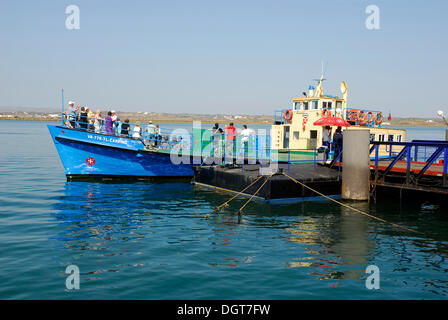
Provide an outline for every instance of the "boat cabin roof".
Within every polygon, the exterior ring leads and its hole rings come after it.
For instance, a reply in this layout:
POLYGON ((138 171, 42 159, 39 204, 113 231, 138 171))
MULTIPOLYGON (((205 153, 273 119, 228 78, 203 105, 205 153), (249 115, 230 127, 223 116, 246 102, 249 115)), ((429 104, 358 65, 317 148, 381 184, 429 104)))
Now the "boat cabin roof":
POLYGON ((304 101, 304 102, 308 101, 325 100, 342 101, 340 102, 345 101, 341 98, 330 96, 321 96, 319 97, 315 96, 311 96, 309 97, 299 97, 293 98, 293 102, 299 102, 304 101))

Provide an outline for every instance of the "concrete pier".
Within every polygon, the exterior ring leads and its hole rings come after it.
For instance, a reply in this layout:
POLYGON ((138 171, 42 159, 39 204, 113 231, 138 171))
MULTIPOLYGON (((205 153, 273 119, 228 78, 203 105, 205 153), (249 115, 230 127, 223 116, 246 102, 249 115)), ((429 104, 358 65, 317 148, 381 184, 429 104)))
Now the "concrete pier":
MULTIPOLYGON (((210 166, 194 167, 195 173, 193 183, 199 186, 203 186, 222 191, 233 192, 238 192, 256 180, 260 175, 260 164, 254 165, 245 165, 244 168, 229 168, 217 166, 210 166)), ((336 196, 340 195, 341 185, 340 171, 319 165, 315 168, 313 164, 292 164, 289 166, 286 164, 279 164, 279 170, 302 182, 308 186, 328 196, 336 196)), ((297 184, 282 174, 278 174, 271 177, 267 183, 261 188, 254 199, 260 200, 271 203, 282 202, 297 202, 310 200, 319 198, 319 195, 297 184)), ((268 176, 264 176, 250 188, 244 192, 243 196, 250 196, 258 190, 268 176)))
POLYGON ((370 130, 352 130, 348 129, 343 132, 343 159, 342 182, 342 190, 341 195, 342 199, 351 200, 357 200, 364 201, 369 200, 370 188, 370 167, 369 142, 370 130))

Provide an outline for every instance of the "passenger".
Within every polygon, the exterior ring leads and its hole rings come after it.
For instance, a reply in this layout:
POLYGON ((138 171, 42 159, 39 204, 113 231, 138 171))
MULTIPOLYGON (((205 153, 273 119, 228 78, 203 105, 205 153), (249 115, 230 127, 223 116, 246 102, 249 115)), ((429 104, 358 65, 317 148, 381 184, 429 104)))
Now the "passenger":
POLYGON ((134 127, 132 136, 133 138, 137 138, 139 139, 141 138, 142 128, 141 130, 140 123, 138 122, 136 122, 135 127, 134 127))
POLYGON ((153 125, 152 121, 149 121, 149 123, 147 127, 146 126, 146 131, 150 145, 153 146, 155 145, 155 138, 156 138, 155 134, 156 126, 153 125))
POLYGON ((101 110, 97 110, 94 119, 94 127, 95 133, 100 133, 102 125, 103 120, 101 110))
POLYGON ((249 143, 249 138, 252 133, 252 130, 248 129, 247 125, 243 125, 243 129, 240 134, 242 137, 241 141, 243 146, 247 147, 248 141, 249 143))
POLYGON ((129 123, 129 119, 125 119, 125 120, 121 127, 121 134, 124 135, 129 136, 129 130, 130 128, 129 123))
POLYGON ((122 122, 118 117, 117 120, 115 122, 115 134, 118 135, 121 133, 122 123, 122 122))
POLYGON ((111 112, 111 116, 113 124, 113 128, 115 128, 117 124, 118 116, 117 116, 115 111, 113 109, 111 112))
POLYGON ((169 138, 170 137, 167 136, 163 137, 163 144, 164 146, 169 148, 170 144, 169 138))
POLYGON ((242 136, 241 143, 241 154, 244 155, 248 148, 248 144, 250 136, 254 134, 255 134, 255 132, 247 127, 247 125, 243 125, 243 129, 240 134, 242 136))
MULTIPOLYGON (((342 150, 343 142, 343 136, 342 132, 341 127, 337 127, 336 131, 333 136, 334 152, 334 159, 338 159, 337 158, 339 154, 342 150)), ((342 160, 342 154, 340 160, 341 162, 342 160)))
POLYGON ((65 112, 64 110, 65 117, 67 120, 65 121, 65 125, 70 128, 75 128, 76 124, 76 114, 73 101, 69 101, 68 106, 68 108, 65 112))
POLYGON ((221 138, 223 134, 224 133, 222 129, 220 128, 218 123, 215 123, 215 125, 212 129, 213 145, 213 149, 214 155, 215 157, 219 157, 222 153, 221 146, 221 138))
POLYGON ((88 115, 86 110, 85 107, 81 107, 80 113, 79 113, 78 117, 79 127, 82 129, 87 129, 88 125, 88 115))
POLYGON ((113 124, 112 116, 112 112, 109 111, 108 114, 105 119, 105 124, 106 134, 111 135, 115 134, 114 133, 113 124))
POLYGON ((328 154, 330 151, 331 130, 331 127, 327 126, 326 126, 323 131, 322 145, 325 147, 325 159, 329 158, 328 157, 328 154))
POLYGON ((177 149, 176 150, 180 148, 180 141, 177 136, 173 136, 172 140, 172 144, 173 148, 177 149))
POLYGON ((88 121, 89 124, 88 129, 92 131, 94 130, 94 124, 95 116, 93 112, 93 111, 90 110, 90 108, 86 108, 87 113, 88 121))
POLYGON ((226 129, 226 144, 228 152, 228 154, 230 154, 233 158, 235 147, 235 138, 237 134, 237 131, 232 121, 226 129))
POLYGON ((160 127, 158 126, 160 125, 156 125, 155 132, 155 148, 160 147, 160 143, 162 138, 162 131, 160 127))
POLYGON ((78 104, 75 109, 74 112, 75 126, 73 127, 78 128, 79 126, 79 120, 78 120, 80 108, 80 106, 82 105, 78 104))

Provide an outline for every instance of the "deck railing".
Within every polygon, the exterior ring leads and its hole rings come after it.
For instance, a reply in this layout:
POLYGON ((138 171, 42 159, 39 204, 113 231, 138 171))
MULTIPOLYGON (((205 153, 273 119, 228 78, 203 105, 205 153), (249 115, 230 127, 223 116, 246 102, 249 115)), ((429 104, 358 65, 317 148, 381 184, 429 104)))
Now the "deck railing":
POLYGON ((136 131, 137 123, 127 122, 119 120, 112 122, 112 126, 107 127, 106 124, 105 118, 98 119, 92 118, 88 118, 87 121, 80 121, 77 116, 74 118, 70 118, 66 115, 63 115, 64 122, 63 121, 63 126, 75 129, 88 131, 93 133, 109 135, 120 137, 125 137, 142 140, 148 147, 160 150, 170 150, 177 147, 191 148, 191 146, 185 146, 180 135, 173 134, 176 129, 170 128, 153 126, 149 131, 148 129, 149 123, 138 125, 141 129, 136 131))
POLYGON ((305 163, 313 163, 315 167, 319 163, 323 163, 332 158, 333 152, 330 148, 324 158, 318 158, 323 154, 316 149, 287 149, 283 150, 271 149, 271 141, 270 132, 263 134, 251 134, 245 143, 241 135, 227 135, 225 131, 219 135, 214 135, 211 129, 194 128, 186 131, 185 127, 175 128, 158 127, 155 132, 153 127, 148 131, 149 123, 142 121, 137 136, 133 137, 137 124, 129 122, 129 130, 123 130, 124 122, 120 120, 113 122, 112 126, 106 127, 105 119, 88 118, 87 121, 80 121, 80 116, 70 117, 66 113, 63 117, 63 126, 99 134, 136 139, 140 140, 145 144, 145 148, 161 152, 168 152, 181 150, 187 152, 194 157, 202 157, 201 165, 206 164, 211 160, 213 164, 223 165, 234 164, 241 165, 243 171, 250 164, 255 163, 263 167, 273 163, 286 164, 289 172, 292 164, 305 163), (183 129, 185 134, 181 135, 176 133, 178 129, 183 129))
POLYGON ((375 180, 383 179, 398 166, 397 164, 404 162, 406 166, 405 171, 406 176, 405 181, 406 184, 418 184, 420 179, 427 173, 429 168, 434 165, 440 166, 437 169, 437 176, 442 176, 442 185, 444 188, 448 187, 448 179, 447 175, 448 167, 448 141, 416 140, 409 142, 387 142, 371 141, 370 155, 374 151, 374 168, 375 180), (389 159, 383 159, 391 161, 380 174, 379 169, 380 160, 379 151, 380 146, 388 146, 390 151, 389 159), (401 147, 401 151, 393 155, 392 150, 392 146, 401 147))

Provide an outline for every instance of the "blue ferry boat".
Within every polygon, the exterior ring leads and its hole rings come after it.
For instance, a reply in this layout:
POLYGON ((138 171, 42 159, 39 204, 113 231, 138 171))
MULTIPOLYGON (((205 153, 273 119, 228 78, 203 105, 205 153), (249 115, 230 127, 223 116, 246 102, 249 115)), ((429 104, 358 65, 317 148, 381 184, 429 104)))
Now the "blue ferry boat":
POLYGON ((128 136, 99 133, 77 128, 72 128, 62 125, 47 125, 64 167, 66 176, 68 180, 91 178, 97 179, 124 178, 129 178, 145 180, 157 178, 188 178, 194 176, 192 167, 194 162, 193 155, 189 156, 187 163, 175 164, 171 161, 170 153, 162 150, 148 150, 142 140, 128 136))

